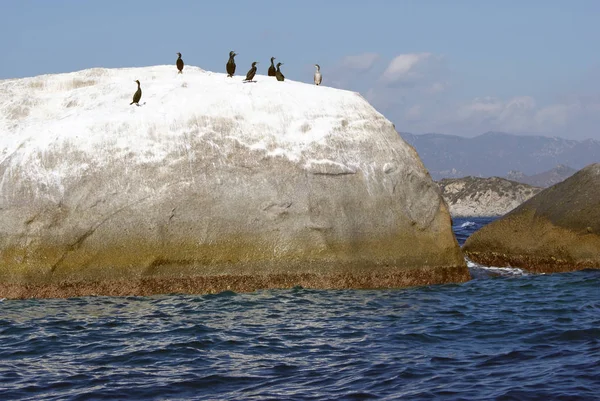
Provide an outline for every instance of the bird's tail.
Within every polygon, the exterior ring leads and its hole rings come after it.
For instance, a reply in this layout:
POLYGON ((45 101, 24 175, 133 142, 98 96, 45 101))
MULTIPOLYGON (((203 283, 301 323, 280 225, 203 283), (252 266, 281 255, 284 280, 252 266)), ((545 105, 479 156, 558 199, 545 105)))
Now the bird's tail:
POLYGON ((134 104, 134 102, 131 102, 130 105, 134 104))

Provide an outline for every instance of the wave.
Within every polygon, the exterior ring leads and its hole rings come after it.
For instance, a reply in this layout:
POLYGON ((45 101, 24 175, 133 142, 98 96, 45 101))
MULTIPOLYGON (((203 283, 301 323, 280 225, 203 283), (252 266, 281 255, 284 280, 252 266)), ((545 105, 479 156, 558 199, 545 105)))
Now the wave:
MULTIPOLYGON (((543 399, 596 400, 600 378, 600 327, 598 323, 600 269, 570 273, 470 281, 466 284, 429 286, 384 290, 335 290, 295 289, 207 295, 158 295, 150 297, 95 297, 6 301, 0 309, 0 384, 2 399, 46 401, 60 399, 219 399, 224 401, 246 399, 309 399, 341 399, 348 400, 404 398, 419 400, 543 399)), ((527 274, 518 268, 482 266, 467 260, 471 270, 486 273, 527 274)))
POLYGON ((483 278, 480 276, 489 277, 496 277, 500 276, 507 277, 515 277, 528 276, 532 274, 523 269, 514 267, 506 267, 486 266, 476 263, 465 257, 466 262, 469 269, 474 277, 475 278, 483 278), (473 274, 473 272, 477 273, 479 274, 473 274))

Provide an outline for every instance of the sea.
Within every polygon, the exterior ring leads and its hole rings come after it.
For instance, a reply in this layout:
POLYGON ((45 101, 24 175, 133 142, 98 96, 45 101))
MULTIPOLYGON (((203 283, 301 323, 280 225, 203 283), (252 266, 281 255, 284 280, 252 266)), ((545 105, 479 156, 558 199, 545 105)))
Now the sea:
MULTIPOLYGON (((239 293, 228 292, 212 295, 189 295, 175 294, 146 297, 90 297, 62 299, 3 300, 0 304, 0 400, 600 400, 600 269, 548 275, 530 274, 520 269, 482 266, 468 262, 473 279, 464 284, 427 286, 390 290, 317 290, 300 288, 239 293)), ((453 219, 453 229, 460 243, 492 218, 453 219)))

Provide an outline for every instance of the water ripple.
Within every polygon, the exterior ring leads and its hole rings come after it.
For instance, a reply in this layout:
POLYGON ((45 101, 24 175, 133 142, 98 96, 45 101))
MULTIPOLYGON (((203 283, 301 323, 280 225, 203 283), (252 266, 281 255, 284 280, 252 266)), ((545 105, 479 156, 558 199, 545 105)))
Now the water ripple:
MULTIPOLYGON (((323 291, 303 289, 261 291, 249 294, 224 293, 204 296, 176 295, 116 298, 107 297, 6 301, 0 302, 0 400, 160 400, 167 399, 206 400, 363 400, 430 399, 441 400, 594 400, 600 393, 600 269, 570 273, 550 275, 488 275, 461 285, 440 285, 389 291, 323 291)), ((475 223, 464 228, 474 229, 475 223)))

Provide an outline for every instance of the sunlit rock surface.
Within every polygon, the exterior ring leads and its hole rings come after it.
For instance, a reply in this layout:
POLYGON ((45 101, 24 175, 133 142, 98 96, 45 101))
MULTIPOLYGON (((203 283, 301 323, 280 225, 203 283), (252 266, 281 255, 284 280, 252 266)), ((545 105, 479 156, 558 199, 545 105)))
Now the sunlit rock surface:
POLYGON ((600 164, 591 164, 564 181, 544 190, 505 216, 485 226, 468 238, 463 248, 467 256, 473 261, 490 266, 512 266, 543 273, 570 271, 588 268, 600 268, 600 164))
POLYGON ((470 277, 452 232, 449 214, 437 188, 414 151, 397 134, 391 123, 356 93, 260 76, 252 84, 190 66, 180 76, 173 65, 125 69, 92 69, 73 73, 0 81, 0 297, 148 294, 175 292, 200 293, 227 290, 239 291, 299 286, 319 288, 381 288, 463 281, 470 277), (143 92, 139 107, 130 104, 138 78, 143 92))

